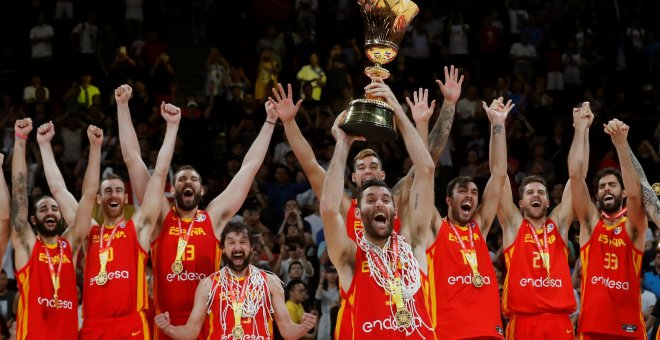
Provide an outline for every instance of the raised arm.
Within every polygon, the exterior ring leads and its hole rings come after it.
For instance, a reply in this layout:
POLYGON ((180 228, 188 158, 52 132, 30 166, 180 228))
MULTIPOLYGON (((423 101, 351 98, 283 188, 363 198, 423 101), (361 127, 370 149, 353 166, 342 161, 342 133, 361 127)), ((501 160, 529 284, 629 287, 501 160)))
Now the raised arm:
POLYGON ((161 105, 161 114, 167 122, 167 126, 163 143, 158 154, 156 165, 153 174, 149 180, 142 205, 136 212, 133 217, 140 244, 146 253, 149 249, 151 236, 158 223, 158 219, 161 211, 161 200, 176 140, 176 136, 178 129, 181 116, 181 110, 177 107, 163 102, 161 105))
POLYGON ((574 212, 580 223, 580 246, 586 244, 599 218, 598 210, 591 200, 589 194, 588 188, 585 182, 584 170, 585 166, 584 162, 588 162, 588 156, 585 160, 585 155, 589 155, 585 141, 589 138, 586 134, 588 130, 589 118, 585 111, 589 110, 589 103, 585 102, 581 107, 573 110, 573 115, 574 135, 568 158, 568 165, 571 193, 574 212))
POLYGON ((435 100, 432 100, 430 107, 428 104, 428 89, 423 89, 420 87, 418 91, 413 91, 413 100, 411 101, 409 97, 405 98, 407 103, 410 108, 412 117, 415 122, 415 128, 421 137, 424 144, 428 147, 428 140, 429 136, 428 125, 430 119, 433 114, 435 106, 435 100))
POLYGON ((328 170, 323 186, 320 202, 320 212, 322 217, 328 252, 331 261, 337 269, 341 282, 347 287, 349 287, 353 277, 353 264, 355 260, 356 244, 348 237, 344 220, 341 215, 340 208, 343 195, 343 181, 345 165, 347 160, 350 147, 353 141, 359 139, 364 140, 364 137, 354 137, 346 135, 338 126, 347 113, 345 111, 338 116, 333 125, 332 129, 332 133, 337 142, 328 170))
POLYGON ((643 205, 640 178, 633 164, 631 155, 632 153, 627 140, 629 126, 617 119, 613 119, 604 128, 605 132, 610 136, 617 151, 618 157, 625 189, 627 213, 628 219, 632 223, 634 232, 631 236, 638 249, 644 250, 644 245, 645 233, 648 223, 643 205))
MULTIPOLYGON (((293 93, 291 84, 288 84, 286 93, 281 84, 278 84, 278 88, 273 90, 274 99, 269 97, 269 101, 273 104, 279 117, 283 124, 286 136, 292 149, 306 176, 316 196, 320 198, 326 174, 326 171, 320 166, 311 147, 305 138, 296 122, 295 118, 302 102, 300 99, 294 106, 293 101, 293 93)), ((344 195, 342 198, 341 213, 344 217, 350 205, 350 199, 344 195)))
POLYGON ((2 258, 5 252, 7 244, 9 240, 10 236, 10 198, 6 181, 5 182, 4 171, 2 170, 2 166, 4 163, 4 155, 0 153, 0 263, 2 263, 2 258))
POLYGON ((641 165, 638 160, 632 152, 632 150, 629 150, 634 167, 637 174, 640 178, 641 182, 642 197, 645 210, 648 218, 652 220, 656 225, 656 226, 660 226, 660 201, 648 180, 641 165))
POLYGON ((78 245, 82 244, 88 234, 94 206, 98 191, 100 178, 101 147, 103 140, 103 132, 100 128, 90 125, 87 130, 88 138, 90 142, 89 159, 83 182, 82 195, 79 205, 76 211, 74 223, 62 234, 70 243, 73 249, 77 249, 78 245))
POLYGON ((54 124, 50 121, 41 125, 37 131, 37 139, 42 159, 43 168, 50 191, 56 201, 59 205, 62 216, 67 225, 73 225, 75 218, 76 210, 78 207, 78 203, 75 197, 67 190, 65 181, 57 165, 51 145, 51 141, 55 134, 54 124))
POLYGON ((491 124, 491 130, 489 152, 489 160, 491 164, 491 175, 485 187, 481 202, 475 215, 475 219, 481 228, 482 234, 487 235, 498 210, 502 196, 503 188, 507 179, 507 161, 506 142, 505 121, 509 112, 515 106, 510 99, 505 105, 502 97, 493 101, 489 107, 485 102, 481 102, 491 124))
POLYGON ((18 119, 15 124, 15 139, 13 156, 12 161, 12 191, 11 214, 11 222, 13 230, 12 237, 12 242, 15 253, 15 267, 20 270, 27 264, 36 241, 36 236, 32 230, 28 221, 29 209, 28 205, 27 184, 27 170, 26 157, 27 139, 32 129, 32 122, 30 118, 18 119))
POLYGON ((275 275, 267 274, 268 279, 267 283, 271 295, 271 299, 277 325, 281 336, 285 339, 299 339, 306 335, 316 324, 317 318, 315 315, 308 313, 303 314, 300 325, 293 322, 286 306, 283 289, 279 280, 275 275))
POLYGON ((267 152, 277 119, 277 114, 271 102, 265 102, 267 118, 259 134, 244 157, 242 164, 240 169, 223 192, 211 201, 207 207, 216 235, 219 240, 222 231, 227 222, 231 219, 242 206, 255 178, 257 173, 261 166, 267 152))
POLYGON ((171 322, 169 312, 166 311, 155 316, 155 325, 170 338, 180 340, 196 340, 207 316, 207 304, 208 296, 211 292, 211 286, 213 281, 209 279, 205 279, 200 281, 196 290, 194 298, 194 305, 187 321, 185 325, 175 326, 171 325, 171 322))

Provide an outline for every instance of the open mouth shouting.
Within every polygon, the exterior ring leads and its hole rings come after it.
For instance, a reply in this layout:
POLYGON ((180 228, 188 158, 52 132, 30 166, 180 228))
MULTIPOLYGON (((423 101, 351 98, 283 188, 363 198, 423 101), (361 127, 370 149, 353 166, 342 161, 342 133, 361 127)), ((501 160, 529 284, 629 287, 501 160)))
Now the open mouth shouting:
POLYGON ((605 194, 602 199, 603 203, 607 204, 609 203, 613 203, 615 199, 614 196, 614 195, 607 193, 609 194, 605 194))
POLYGON ((57 221, 54 216, 47 216, 44 220, 44 226, 45 226, 50 229, 54 229, 56 226, 57 225, 57 221))
POLYGON ((472 210, 473 204, 474 203, 470 200, 465 200, 467 201, 463 201, 460 206, 460 210, 461 214, 467 217, 469 217, 470 214, 472 210))
POLYGON ((236 265, 240 265, 244 263, 246 259, 246 257, 244 253, 242 252, 236 252, 232 254, 231 259, 235 266, 236 265))
POLYGON ((542 204, 541 200, 537 199, 535 199, 531 201, 531 207, 535 208, 539 208, 543 205, 542 204))
POLYGON ((192 187, 187 187, 183 190, 182 194, 185 199, 189 199, 189 200, 194 198, 195 193, 192 187))

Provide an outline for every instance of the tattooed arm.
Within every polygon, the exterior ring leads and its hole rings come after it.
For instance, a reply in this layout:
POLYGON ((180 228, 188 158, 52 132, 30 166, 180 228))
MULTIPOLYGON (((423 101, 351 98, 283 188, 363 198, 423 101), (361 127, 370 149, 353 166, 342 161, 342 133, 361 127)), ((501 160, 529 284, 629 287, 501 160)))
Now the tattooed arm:
POLYGON ((644 208, 646 212, 647 217, 653 221, 656 225, 656 226, 660 227, 660 201, 657 196, 655 192, 652 188, 647 178, 641 165, 629 146, 628 151, 632 160, 634 170, 640 178, 641 182, 642 199, 644 208))
POLYGON ((25 266, 28 261, 36 240, 36 236, 32 230, 28 220, 29 209, 28 205, 27 184, 27 168, 26 159, 27 137, 32 129, 32 122, 30 118, 17 120, 15 124, 15 138, 14 151, 12 163, 12 192, 11 215, 11 224, 13 229, 12 238, 12 243, 15 250, 15 266, 19 270, 25 266))

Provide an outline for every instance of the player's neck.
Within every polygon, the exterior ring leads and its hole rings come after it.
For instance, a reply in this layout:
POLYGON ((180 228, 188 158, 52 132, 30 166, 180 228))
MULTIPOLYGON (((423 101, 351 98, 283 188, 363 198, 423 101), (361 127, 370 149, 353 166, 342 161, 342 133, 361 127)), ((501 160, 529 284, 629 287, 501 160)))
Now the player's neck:
POLYGON ((102 223, 106 226, 114 226, 118 223, 124 218, 123 215, 115 216, 117 217, 112 217, 105 215, 104 216, 104 223, 102 223))
MULTIPOLYGON (((455 226, 461 227, 465 227, 469 224, 469 220, 467 223, 460 222, 455 219, 449 214, 447 217, 447 221, 451 224, 455 226)), ((472 219, 471 217, 470 220, 472 219)))
POLYGON ((535 229, 540 230, 544 226, 547 219, 547 217, 546 216, 542 216, 544 217, 534 219, 529 217, 526 217, 527 220, 535 229))
POLYGON ((197 207, 192 208, 194 209, 189 210, 185 210, 177 206, 176 211, 179 218, 184 219, 192 219, 195 215, 198 209, 197 207))
POLYGON ((369 242, 382 249, 388 241, 389 237, 387 238, 374 238, 365 233, 365 236, 369 242))
POLYGON ((239 278, 245 277, 247 274, 249 270, 249 265, 239 271, 236 271, 228 267, 227 268, 233 275, 239 278))
POLYGON ((40 234, 39 238, 40 237, 42 241, 43 242, 48 246, 53 246, 57 244, 57 235, 53 236, 45 236, 40 234))

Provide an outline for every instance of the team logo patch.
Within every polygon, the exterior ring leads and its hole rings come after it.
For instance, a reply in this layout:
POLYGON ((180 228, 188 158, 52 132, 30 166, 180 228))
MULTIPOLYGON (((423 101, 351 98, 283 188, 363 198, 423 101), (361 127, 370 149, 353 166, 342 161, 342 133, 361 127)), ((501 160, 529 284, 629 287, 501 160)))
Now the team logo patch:
POLYGON ((195 218, 195 221, 198 222, 202 222, 206 220, 206 215, 202 214, 197 214, 195 218))
POLYGON ((621 233, 622 229, 622 227, 620 226, 616 227, 614 230, 614 234, 617 235, 621 233))
POLYGON ((548 223, 547 230, 548 233, 552 231, 554 228, 555 227, 553 223, 550 223, 549 225, 548 223))
POLYGON ((126 226, 125 222, 122 222, 117 226, 121 228, 125 228, 126 226))
POLYGON ((66 249, 67 245, 65 241, 63 240, 61 240, 60 243, 60 247, 64 249, 65 247, 66 249))

